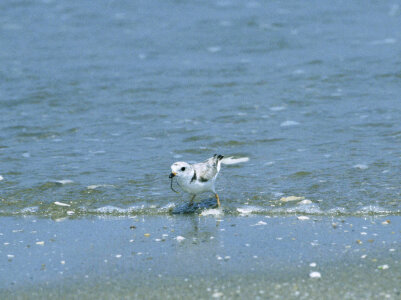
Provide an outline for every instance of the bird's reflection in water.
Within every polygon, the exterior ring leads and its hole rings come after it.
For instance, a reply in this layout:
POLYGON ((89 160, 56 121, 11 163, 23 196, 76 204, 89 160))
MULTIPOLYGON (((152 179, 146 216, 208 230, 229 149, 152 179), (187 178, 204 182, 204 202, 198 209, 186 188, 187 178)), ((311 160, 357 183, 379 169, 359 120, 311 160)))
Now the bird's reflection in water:
POLYGON ((205 218, 195 214, 196 215, 186 215, 178 216, 181 229, 179 231, 179 235, 185 238, 184 243, 180 243, 182 246, 197 245, 204 243, 214 243, 219 240, 219 228, 220 220, 212 220, 208 217, 206 221, 205 218))
POLYGON ((197 214, 202 212, 203 210, 215 208, 217 207, 217 203, 215 198, 208 198, 197 202, 189 203, 185 203, 174 208, 171 212, 173 214, 197 214))

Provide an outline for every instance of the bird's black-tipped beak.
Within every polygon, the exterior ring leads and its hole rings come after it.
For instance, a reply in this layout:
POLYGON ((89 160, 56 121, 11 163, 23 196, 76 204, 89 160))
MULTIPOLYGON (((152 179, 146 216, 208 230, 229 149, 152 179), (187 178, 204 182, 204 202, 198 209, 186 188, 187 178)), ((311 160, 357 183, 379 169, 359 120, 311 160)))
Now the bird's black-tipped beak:
POLYGON ((169 178, 172 178, 176 176, 178 174, 174 172, 172 172, 171 174, 170 172, 169 178))

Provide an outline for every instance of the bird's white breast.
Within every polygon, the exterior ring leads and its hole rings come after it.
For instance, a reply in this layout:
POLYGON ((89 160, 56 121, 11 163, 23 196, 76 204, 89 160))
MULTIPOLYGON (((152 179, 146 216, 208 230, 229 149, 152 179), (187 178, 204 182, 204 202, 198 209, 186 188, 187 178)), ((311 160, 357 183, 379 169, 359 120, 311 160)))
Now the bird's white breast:
POLYGON ((197 194, 205 192, 212 192, 214 189, 214 184, 215 178, 212 179, 206 182, 194 181, 191 182, 187 180, 179 179, 178 178, 178 182, 181 188, 186 192, 192 194, 197 194))

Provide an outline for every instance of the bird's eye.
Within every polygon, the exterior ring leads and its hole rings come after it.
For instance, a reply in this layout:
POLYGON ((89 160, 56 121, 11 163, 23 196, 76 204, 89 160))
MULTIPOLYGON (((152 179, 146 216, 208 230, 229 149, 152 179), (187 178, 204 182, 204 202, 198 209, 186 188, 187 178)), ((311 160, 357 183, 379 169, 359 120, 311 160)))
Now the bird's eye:
POLYGON ((183 167, 182 166, 181 171, 185 171, 185 169, 187 168, 183 167))

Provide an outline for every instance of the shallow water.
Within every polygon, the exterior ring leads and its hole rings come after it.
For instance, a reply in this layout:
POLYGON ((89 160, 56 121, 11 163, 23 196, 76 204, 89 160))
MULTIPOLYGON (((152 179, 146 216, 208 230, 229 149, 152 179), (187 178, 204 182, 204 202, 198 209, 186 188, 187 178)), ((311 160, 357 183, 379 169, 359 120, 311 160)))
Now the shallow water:
POLYGON ((223 168, 216 187, 227 215, 248 211, 266 214, 306 213, 328 215, 400 214, 401 107, 400 103, 401 81, 401 7, 387 2, 364 3, 359 1, 317 1, 308 5, 295 1, 276 2, 234 1, 196 1, 189 3, 178 1, 142 1, 131 3, 120 1, 97 1, 96 5, 79 1, 47 1, 2 1, 0 23, 1 62, 0 79, 0 215, 33 215, 57 217, 78 215, 129 214, 169 214, 171 208, 189 199, 182 194, 177 195, 169 189, 169 167, 175 160, 202 161, 215 153, 250 157, 250 163, 223 168), (313 201, 309 206, 279 202, 282 196, 302 196, 313 201), (54 205, 56 201, 67 203, 70 207, 54 205))
POLYGON ((376 299, 380 298, 399 299, 401 269, 400 234, 401 216, 373 217, 314 217, 304 220, 294 216, 278 217, 253 216, 239 217, 190 216, 85 217, 80 219, 53 221, 47 218, 25 217, 0 217, 0 299, 46 299, 53 298, 72 299, 121 298, 138 299, 181 299, 185 298, 208 299, 214 298, 231 299, 259 298, 312 299, 376 299), (311 278, 312 272, 318 272, 321 278, 311 278))

